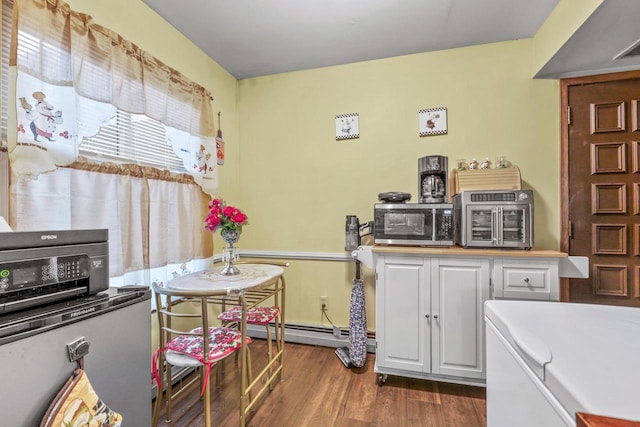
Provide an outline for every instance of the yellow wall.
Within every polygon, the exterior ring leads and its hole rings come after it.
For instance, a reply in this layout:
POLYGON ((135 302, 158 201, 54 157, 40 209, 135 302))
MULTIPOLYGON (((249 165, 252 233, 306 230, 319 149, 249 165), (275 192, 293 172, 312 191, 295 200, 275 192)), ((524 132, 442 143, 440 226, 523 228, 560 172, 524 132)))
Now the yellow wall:
MULTIPOLYGON (((521 40, 379 60, 243 80, 238 85, 238 112, 241 144, 240 157, 240 194, 233 196, 250 215, 251 225, 246 227, 240 242, 241 247, 262 250, 343 252, 345 214, 355 214, 363 221, 371 220, 378 193, 390 191, 410 192, 417 202, 417 162, 419 157, 431 154, 448 155, 451 168, 456 158, 493 158, 503 155, 520 167, 524 187, 535 191, 535 246, 547 249, 559 249, 559 102, 558 81, 531 79, 533 40, 521 40), (418 133, 418 109, 446 106, 448 113, 448 135, 420 137, 418 133), (334 115, 358 112, 360 121, 360 139, 335 141, 334 115)), ((334 308, 333 322, 348 325, 348 298, 353 272, 351 263, 295 261, 288 274, 288 320, 317 323, 319 315, 319 295, 329 295, 329 308, 334 308)), ((366 287, 371 294, 374 282, 370 277, 366 287)), ((368 326, 373 329, 372 314, 368 326)))
MULTIPOLYGON (((537 66, 533 39, 463 48, 243 80, 239 82, 139 0, 67 0, 73 9, 92 15, 96 22, 112 29, 213 92, 215 111, 222 111, 222 126, 226 147, 226 163, 220 170, 220 196, 247 211, 251 221, 240 240, 240 248, 272 251, 343 252, 345 214, 355 214, 363 221, 371 220, 378 192, 409 191, 417 202, 417 158, 430 154, 447 155, 452 167, 454 159, 504 155, 521 169, 524 187, 535 190, 536 247, 558 249, 559 242, 559 142, 558 81, 532 80, 531 71, 537 66), (448 135, 418 137, 418 109, 443 106, 448 109, 448 135), (355 140, 335 141, 334 115, 359 112, 361 137, 355 140)), ((327 325, 321 316, 319 296, 326 295, 331 321, 347 327, 353 262, 292 261, 287 273, 287 321, 327 325)), ((365 270, 369 328, 374 329, 374 280, 371 271, 365 270)))
POLYGON ((355 214, 364 220, 371 219, 378 192, 401 191, 412 193, 417 202, 417 158, 430 154, 448 155, 451 163, 458 157, 493 158, 500 153, 520 167, 524 186, 535 190, 537 246, 550 249, 558 247, 559 125, 557 82, 530 79, 531 39, 523 40, 408 56, 243 80, 239 82, 239 113, 242 145, 240 154, 242 205, 253 219, 242 238, 245 246, 257 249, 317 251, 340 251, 344 244, 344 215, 355 214), (448 135, 418 137, 418 109, 442 106, 448 109, 448 135), (335 141, 334 114, 353 112, 360 114, 360 139, 335 141))

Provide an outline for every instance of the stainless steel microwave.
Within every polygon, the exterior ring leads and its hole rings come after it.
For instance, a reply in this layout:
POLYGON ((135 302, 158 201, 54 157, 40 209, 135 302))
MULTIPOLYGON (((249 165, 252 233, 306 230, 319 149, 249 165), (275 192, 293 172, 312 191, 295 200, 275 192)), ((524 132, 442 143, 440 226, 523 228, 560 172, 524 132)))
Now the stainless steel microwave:
POLYGON ((396 203, 374 204, 374 243, 378 244, 391 245, 438 246, 446 246, 453 245, 453 204, 418 204, 396 203))
POLYGON ((464 191, 454 196, 453 201, 455 221, 454 232, 454 243, 466 247, 503 248, 513 248, 530 249, 534 243, 534 232, 533 221, 534 207, 532 190, 493 190, 489 191, 464 191))

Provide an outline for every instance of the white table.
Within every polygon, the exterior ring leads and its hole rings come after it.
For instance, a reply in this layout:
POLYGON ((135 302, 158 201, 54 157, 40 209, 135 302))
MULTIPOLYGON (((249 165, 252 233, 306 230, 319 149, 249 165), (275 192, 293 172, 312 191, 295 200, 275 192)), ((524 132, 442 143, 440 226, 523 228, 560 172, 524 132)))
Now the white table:
POLYGON ((246 416, 263 393, 272 388, 278 375, 282 379, 284 367, 284 313, 285 291, 284 270, 281 266, 272 264, 248 264, 237 263, 241 274, 233 275, 221 275, 222 266, 178 277, 171 280, 165 285, 168 290, 179 292, 184 295, 202 296, 204 292, 212 302, 220 302, 223 311, 227 304, 236 304, 241 306, 243 314, 241 324, 242 342, 245 342, 247 332, 246 311, 250 308, 272 298, 274 306, 279 308, 280 314, 275 320, 275 331, 277 346, 277 351, 270 362, 254 378, 250 364, 248 370, 243 369, 249 361, 248 354, 248 346, 242 345, 241 352, 240 426, 245 426, 246 416))

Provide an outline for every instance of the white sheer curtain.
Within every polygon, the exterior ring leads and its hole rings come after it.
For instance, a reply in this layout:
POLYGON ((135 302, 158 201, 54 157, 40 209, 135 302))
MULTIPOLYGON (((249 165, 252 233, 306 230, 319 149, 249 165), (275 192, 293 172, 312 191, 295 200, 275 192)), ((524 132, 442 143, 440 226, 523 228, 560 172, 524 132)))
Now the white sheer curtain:
POLYGON ((78 229, 107 228, 109 232, 110 275, 121 279, 125 283, 140 283, 149 284, 151 280, 165 281, 176 273, 181 274, 186 270, 195 271, 200 259, 210 264, 213 251, 210 233, 204 230, 203 223, 208 207, 208 197, 197 184, 113 173, 107 173, 71 168, 59 168, 52 172, 40 175, 37 180, 23 180, 15 182, 11 187, 11 202, 10 222, 16 230, 27 231, 33 230, 78 229))

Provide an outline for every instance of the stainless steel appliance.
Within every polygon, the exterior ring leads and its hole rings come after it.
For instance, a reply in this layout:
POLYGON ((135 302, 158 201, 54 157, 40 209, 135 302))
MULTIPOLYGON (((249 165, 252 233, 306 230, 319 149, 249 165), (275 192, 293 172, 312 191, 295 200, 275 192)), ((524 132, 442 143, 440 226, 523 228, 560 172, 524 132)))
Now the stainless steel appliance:
POLYGON ((345 251, 352 251, 356 249, 360 245, 362 237, 372 234, 373 225, 373 221, 370 221, 364 224, 360 224, 359 220, 356 215, 346 215, 345 234, 345 251), (370 230, 366 233, 362 232, 367 229, 370 230))
POLYGON ((448 160, 447 156, 435 155, 422 157, 418 159, 418 170, 420 203, 447 203, 448 160))
POLYGON ((534 212, 533 193, 529 190, 493 190, 491 191, 464 191, 453 196, 454 218, 455 216, 454 238, 455 244, 467 247, 503 248, 513 248, 530 249, 534 244, 534 235, 533 216, 534 212))
POLYGON ((2 359, 0 366, 0 411, 3 425, 20 426, 34 426, 39 424, 50 403, 78 365, 77 358, 82 357, 85 371, 94 389, 107 406, 123 415, 123 425, 146 426, 151 424, 150 295, 149 287, 129 286, 109 289, 107 230, 80 230, 75 231, 27 232, 0 233, 0 283, 3 289, 0 295, 3 310, 0 314, 0 352, 2 359))
POLYGON ((382 203, 374 205, 374 243, 378 244, 393 245, 440 246, 453 245, 453 204, 428 204, 382 203))

